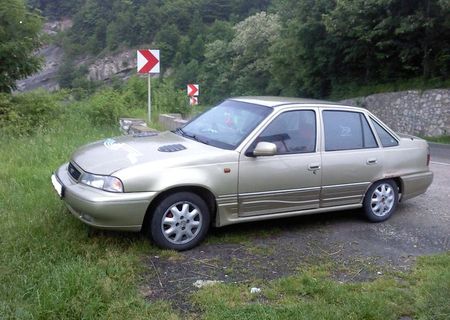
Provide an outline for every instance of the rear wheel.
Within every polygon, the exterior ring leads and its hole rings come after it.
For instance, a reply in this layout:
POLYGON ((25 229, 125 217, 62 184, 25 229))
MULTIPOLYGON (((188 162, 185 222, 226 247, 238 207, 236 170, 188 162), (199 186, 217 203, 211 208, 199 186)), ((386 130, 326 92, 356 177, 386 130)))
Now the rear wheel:
POLYGON ((187 250, 193 248, 203 240, 209 228, 210 218, 208 207, 203 199, 197 195, 189 192, 180 192, 168 196, 160 202, 156 208, 151 221, 150 231, 153 241, 159 246, 163 248, 178 250, 187 250))
POLYGON ((393 180, 382 180, 376 182, 370 187, 365 196, 364 203, 364 211, 366 216, 370 221, 377 222, 385 221, 393 214, 396 209, 398 202, 398 188, 396 184, 393 180))

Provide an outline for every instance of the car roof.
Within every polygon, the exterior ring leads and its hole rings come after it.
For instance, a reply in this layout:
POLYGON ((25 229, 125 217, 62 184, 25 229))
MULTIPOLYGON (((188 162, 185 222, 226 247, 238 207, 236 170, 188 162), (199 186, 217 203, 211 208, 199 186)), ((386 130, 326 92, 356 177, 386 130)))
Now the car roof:
POLYGON ((290 105, 303 105, 301 104, 308 105, 313 104, 320 105, 350 107, 336 102, 326 101, 322 100, 299 98, 290 97, 268 96, 246 96, 242 97, 235 97, 228 99, 231 100, 238 101, 248 103, 261 105, 269 107, 276 107, 290 105))

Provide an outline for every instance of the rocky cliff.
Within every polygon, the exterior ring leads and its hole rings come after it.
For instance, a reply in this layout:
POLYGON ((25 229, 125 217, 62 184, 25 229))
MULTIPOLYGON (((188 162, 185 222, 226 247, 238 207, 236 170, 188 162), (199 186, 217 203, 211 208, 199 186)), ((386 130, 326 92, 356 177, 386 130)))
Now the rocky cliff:
POLYGON ((103 81, 111 79, 113 76, 118 78, 125 79, 129 77, 136 69, 137 60, 136 57, 136 50, 127 50, 113 55, 98 59, 90 59, 94 62, 88 64, 88 79, 96 81, 103 81))
MULTIPOLYGON (((44 46, 35 54, 44 58, 44 63, 41 71, 17 82, 17 91, 27 91, 39 88, 43 88, 51 91, 59 89, 59 85, 57 81, 57 75, 64 53, 62 48, 54 44, 50 44, 44 46)), ((53 36, 62 31, 69 29, 73 24, 71 19, 66 18, 59 21, 46 22, 43 27, 43 33, 53 36)))
MULTIPOLYGON (((76 67, 83 65, 87 65, 88 70, 87 79, 95 81, 106 81, 114 77, 121 79, 126 79, 136 71, 136 50, 126 50, 121 52, 113 54, 109 56, 97 58, 93 56, 87 56, 75 62, 76 67)), ((59 89, 59 85, 57 80, 58 70, 63 60, 64 52, 62 48, 53 44, 42 46, 36 54, 44 58, 44 64, 41 71, 23 80, 17 81, 17 91, 27 91, 39 88, 43 88, 51 91, 59 89)), ((43 32, 51 35, 55 35, 59 32, 66 30, 72 26, 72 21, 69 19, 62 19, 64 20, 49 22, 44 24, 43 32)))

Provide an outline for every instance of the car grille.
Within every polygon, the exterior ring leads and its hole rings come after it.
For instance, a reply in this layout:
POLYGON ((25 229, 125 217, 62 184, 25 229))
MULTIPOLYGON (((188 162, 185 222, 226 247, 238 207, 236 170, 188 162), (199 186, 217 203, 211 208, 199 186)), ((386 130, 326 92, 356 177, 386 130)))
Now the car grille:
POLYGON ((71 177, 77 181, 80 177, 81 176, 81 172, 71 163, 69 163, 68 170, 69 173, 71 177))

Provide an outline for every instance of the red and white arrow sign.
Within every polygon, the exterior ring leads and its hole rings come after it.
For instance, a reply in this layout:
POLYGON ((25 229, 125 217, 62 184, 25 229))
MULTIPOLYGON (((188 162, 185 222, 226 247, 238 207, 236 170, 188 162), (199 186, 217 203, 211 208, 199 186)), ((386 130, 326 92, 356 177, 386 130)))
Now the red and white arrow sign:
POLYGON ((137 50, 137 72, 140 73, 160 73, 160 50, 154 50, 144 49, 142 50, 137 50))
POLYGON ((198 96, 199 94, 199 85, 197 84, 188 84, 187 87, 187 92, 188 96, 192 97, 194 96, 198 96))
POLYGON ((198 105, 198 97, 192 96, 190 98, 189 96, 190 104, 191 106, 196 105, 198 105))

